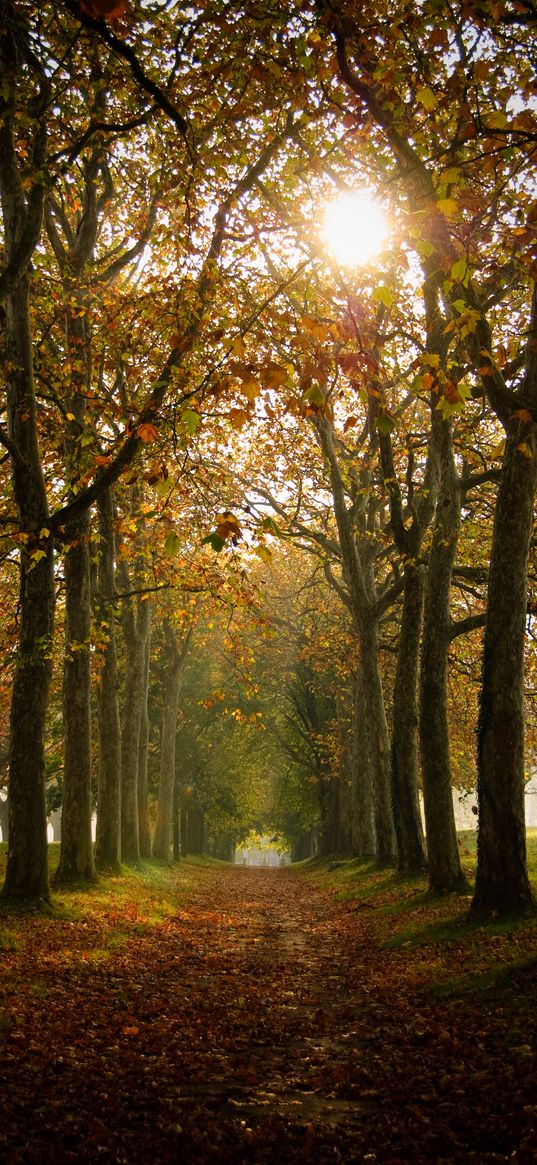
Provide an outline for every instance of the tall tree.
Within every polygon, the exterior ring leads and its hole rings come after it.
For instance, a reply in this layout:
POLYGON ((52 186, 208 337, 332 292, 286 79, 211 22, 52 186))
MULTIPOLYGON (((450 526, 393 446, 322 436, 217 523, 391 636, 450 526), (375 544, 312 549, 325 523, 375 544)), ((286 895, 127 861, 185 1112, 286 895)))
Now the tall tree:
POLYGON ((121 739, 118 687, 115 618, 115 518, 112 490, 107 490, 98 497, 99 529, 99 559, 95 600, 96 616, 98 627, 98 647, 101 659, 97 685, 97 700, 99 747, 97 820, 95 863, 98 870, 119 870, 121 859, 121 739))
POLYGON ((0 65, 5 81, 0 98, 0 189, 4 234, 4 252, 0 291, 5 313, 5 358, 7 401, 7 428, 0 437, 11 458, 13 469, 13 492, 21 531, 26 535, 20 553, 20 608, 19 641, 11 707, 10 786, 10 840, 4 892, 8 895, 32 898, 48 898, 46 833, 44 735, 50 675, 54 609, 53 548, 49 522, 49 510, 38 440, 29 296, 30 264, 41 234, 45 188, 44 173, 50 82, 46 70, 33 51, 24 14, 8 1, 3 3, 0 13, 0 65), (21 154, 20 143, 22 138, 27 142, 21 154))
MULTIPOLYGON (((507 7, 500 12, 425 8, 414 16, 411 36, 403 34, 402 12, 386 21, 382 12, 373 12, 368 26, 357 28, 351 6, 320 4, 321 19, 334 37, 341 78, 361 111, 366 110, 381 151, 388 154, 413 222, 416 248, 442 276, 447 329, 464 349, 480 391, 506 430, 507 440, 495 520, 481 705, 479 762, 480 838, 475 911, 525 909, 532 904, 526 868, 523 822, 524 723, 522 702, 524 621, 530 520, 535 493, 534 451, 535 399, 534 343, 529 344, 523 362, 505 363, 494 340, 496 309, 524 311, 531 333, 535 326, 534 310, 527 308, 531 246, 510 253, 505 247, 510 230, 508 223, 535 151, 535 117, 531 110, 516 112, 524 104, 528 74, 521 65, 531 41, 536 14, 507 7), (520 520, 516 554, 510 548, 509 512, 520 520), (512 295, 514 270, 527 297, 525 310, 512 295), (386 71, 383 64, 394 45, 394 35, 399 49, 396 70, 386 71), (479 197, 495 207, 499 222, 491 225, 479 197), (477 253, 477 237, 484 243, 490 264, 477 253), (509 735, 507 768, 500 744, 509 735), (417 104, 407 101, 411 86, 416 86, 417 104), (483 60, 481 46, 485 25, 488 49, 483 60), (509 621, 502 604, 510 596, 509 621)), ((450 379, 442 393, 447 404, 458 398, 457 383, 450 379)))
POLYGON ((183 673, 193 631, 193 625, 187 626, 180 636, 169 617, 163 623, 163 645, 162 650, 163 668, 162 691, 163 702, 162 707, 159 786, 156 820, 152 851, 153 856, 165 861, 169 861, 172 842, 173 799, 176 774, 176 754, 177 718, 183 673))

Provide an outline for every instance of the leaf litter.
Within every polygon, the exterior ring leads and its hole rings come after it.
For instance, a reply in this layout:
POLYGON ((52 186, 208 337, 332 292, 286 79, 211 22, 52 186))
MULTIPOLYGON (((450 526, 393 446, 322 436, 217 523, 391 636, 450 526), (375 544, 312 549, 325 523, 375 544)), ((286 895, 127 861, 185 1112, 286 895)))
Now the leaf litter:
POLYGON ((291 871, 217 866, 202 871, 186 895, 178 893, 176 911, 149 922, 135 903, 95 905, 76 920, 37 916, 4 920, 0 1001, 0 1079, 3 1113, 0 1135, 0 1160, 11 1163, 117 1162, 198 1165, 280 1162, 304 1163, 482 1165, 503 1162, 527 1165, 537 1160, 537 1080, 532 1013, 517 1006, 535 987, 537 972, 531 961, 506 985, 480 995, 432 992, 429 982, 432 965, 454 973, 466 955, 455 945, 449 957, 432 943, 419 951, 388 948, 370 912, 357 908, 291 871))

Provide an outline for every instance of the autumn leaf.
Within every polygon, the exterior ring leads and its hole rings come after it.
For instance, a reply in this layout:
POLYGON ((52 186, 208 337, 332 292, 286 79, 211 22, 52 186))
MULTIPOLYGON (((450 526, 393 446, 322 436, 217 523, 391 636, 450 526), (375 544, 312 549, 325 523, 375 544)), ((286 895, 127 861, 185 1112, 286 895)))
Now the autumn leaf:
POLYGON ((136 434, 143 443, 150 443, 157 439, 158 435, 158 430, 151 422, 143 422, 136 428, 136 434))
POLYGON ((382 303, 386 308, 390 309, 393 304, 393 296, 389 288, 384 284, 377 284, 373 291, 373 298, 375 302, 382 303))
POLYGON ((437 201, 436 206, 438 210, 445 217, 451 219, 458 213, 459 207, 457 201, 452 198, 445 198, 437 201))
POLYGON ((82 12, 95 19, 101 19, 114 21, 123 16, 130 11, 130 6, 127 0, 80 0, 80 7, 82 12))
POLYGON ((164 546, 167 556, 171 558, 175 557, 179 552, 182 546, 182 541, 178 534, 174 531, 170 531, 166 537, 164 546))
POLYGON ((377 428, 380 433, 386 435, 390 434, 395 428, 395 420, 387 411, 381 411, 378 415, 376 422, 377 428))
POLYGON ((428 113, 432 111, 438 106, 438 100, 434 92, 428 87, 422 87, 417 90, 416 95, 416 99, 428 113))
POLYGON ((181 418, 189 435, 190 436, 194 436, 200 426, 201 420, 201 416, 197 411, 190 409, 186 409, 183 413, 181 418))

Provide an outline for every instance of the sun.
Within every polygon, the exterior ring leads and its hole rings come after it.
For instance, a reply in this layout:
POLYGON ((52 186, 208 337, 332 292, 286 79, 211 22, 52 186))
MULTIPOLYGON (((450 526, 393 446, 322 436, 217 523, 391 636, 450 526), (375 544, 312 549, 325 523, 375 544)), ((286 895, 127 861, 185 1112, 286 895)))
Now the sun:
POLYGON ((325 206, 322 233, 325 243, 340 265, 350 266, 367 264, 372 258, 382 250, 388 235, 388 222, 383 208, 373 193, 367 190, 363 190, 341 194, 325 206))

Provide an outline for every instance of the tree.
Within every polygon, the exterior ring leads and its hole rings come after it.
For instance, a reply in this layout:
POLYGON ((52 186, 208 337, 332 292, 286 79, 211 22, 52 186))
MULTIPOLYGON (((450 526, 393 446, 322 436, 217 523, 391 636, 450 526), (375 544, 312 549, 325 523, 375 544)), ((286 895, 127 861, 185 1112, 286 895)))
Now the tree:
POLYGON ((193 632, 194 624, 186 625, 181 634, 177 631, 170 617, 164 619, 162 630, 163 641, 162 650, 163 675, 162 686, 163 703, 162 708, 159 787, 155 831, 152 850, 153 856, 165 861, 169 860, 172 841, 172 827, 173 799, 176 771, 176 752, 177 718, 182 679, 186 658, 193 632))
MULTIPOLYGON (((389 157, 421 239, 416 245, 439 278, 442 272, 447 329, 462 346, 481 392, 508 433, 498 497, 491 567, 481 704, 479 766, 480 816, 479 869, 473 910, 527 909, 532 899, 526 872, 523 821, 523 776, 524 730, 522 704, 522 672, 527 560, 535 485, 533 437, 535 424, 534 353, 531 339, 524 359, 505 366, 494 352, 494 313, 499 304, 507 311, 514 269, 528 288, 528 254, 517 248, 514 256, 502 251, 504 226, 535 148, 534 114, 505 114, 506 87, 514 109, 525 92, 526 74, 516 66, 517 53, 524 55, 535 17, 530 11, 520 19, 514 9, 486 15, 473 9, 459 15, 446 8, 439 17, 426 7, 415 15, 406 37, 395 13, 388 24, 378 12, 367 29, 357 29, 349 7, 320 4, 321 18, 334 36, 341 77, 362 112, 366 110, 375 136, 389 157), (472 179, 494 204, 500 221, 491 227, 470 188, 472 179), (519 524, 516 553, 511 553, 508 513, 516 513, 519 524), (395 38, 403 50, 394 71, 384 68, 395 38), (475 250, 478 235, 484 240, 491 265, 489 273, 475 250), (417 85, 417 106, 405 101, 410 85, 417 85), (480 52, 484 25, 487 29, 487 52, 480 52), (453 62, 448 51, 450 43, 457 55, 453 62), (499 739, 507 744, 508 764, 499 739)), ((443 393, 446 402, 461 397, 452 378, 443 393)), ((534 309, 527 312, 530 336, 535 331, 534 309)))
POLYGON ((33 899, 49 897, 46 843, 44 728, 49 685, 54 611, 53 548, 49 522, 49 509, 38 443, 29 295, 30 263, 40 235, 45 191, 43 176, 47 137, 47 112, 51 94, 47 72, 32 50, 25 18, 9 3, 3 3, 1 13, 0 58, 2 73, 9 80, 0 98, 0 191, 4 228, 4 261, 0 287, 5 313, 5 344, 7 400, 7 429, 0 436, 12 459, 14 497, 20 529, 26 535, 20 551, 20 613, 19 640, 11 707, 10 788, 10 842, 4 893, 33 899), (29 173, 20 161, 20 139, 25 134, 30 161, 29 173), (19 115, 21 108, 28 111, 22 122, 19 115))

